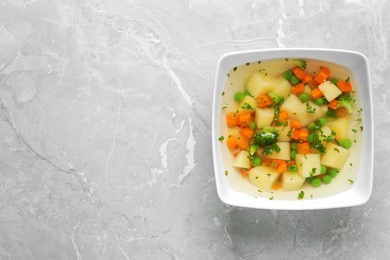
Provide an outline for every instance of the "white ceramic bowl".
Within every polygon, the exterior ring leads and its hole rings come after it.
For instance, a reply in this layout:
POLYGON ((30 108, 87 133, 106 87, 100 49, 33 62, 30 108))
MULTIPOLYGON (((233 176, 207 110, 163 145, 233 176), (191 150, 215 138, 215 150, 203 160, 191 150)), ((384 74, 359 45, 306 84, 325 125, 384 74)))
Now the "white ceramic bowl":
POLYGON ((219 198, 225 203, 234 206, 254 208, 288 210, 304 210, 334 208, 348 207, 361 205, 368 201, 371 194, 373 177, 373 136, 374 132, 373 125, 372 93, 370 81, 370 75, 368 59, 363 55, 356 52, 343 50, 321 49, 270 49, 266 50, 258 50, 228 53, 222 56, 219 60, 217 65, 214 89, 212 112, 212 139, 213 157, 216 185, 219 198), (233 68, 247 63, 278 59, 285 59, 283 58, 298 59, 319 60, 338 64, 349 69, 352 73, 355 80, 355 85, 361 105, 363 109, 362 116, 364 128, 363 134, 362 157, 355 180, 351 188, 338 194, 322 198, 315 199, 291 200, 271 200, 266 198, 249 195, 244 192, 238 192, 232 188, 225 174, 226 165, 224 161, 223 150, 227 150, 226 145, 218 140, 221 135, 221 122, 223 115, 221 111, 222 103, 223 98, 221 94, 224 90, 227 75, 233 68))

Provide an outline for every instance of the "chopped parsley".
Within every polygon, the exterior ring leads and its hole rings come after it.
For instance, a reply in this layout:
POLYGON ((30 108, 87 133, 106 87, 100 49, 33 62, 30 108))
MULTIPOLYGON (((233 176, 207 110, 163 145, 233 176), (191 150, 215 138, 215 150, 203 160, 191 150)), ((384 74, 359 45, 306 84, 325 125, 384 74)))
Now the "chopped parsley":
POLYGON ((225 139, 223 135, 219 137, 219 141, 223 141, 225 139))
POLYGON ((306 102, 306 109, 307 113, 311 114, 315 113, 316 109, 312 107, 309 103, 310 102, 306 102))
POLYGON ((298 194, 298 195, 297 199, 301 199, 299 200, 303 199, 305 194, 304 191, 300 191, 298 194))
POLYGON ((225 176, 228 176, 228 172, 229 171, 225 170, 225 176))
POLYGON ((235 67, 234 66, 233 71, 236 71, 237 69, 237 67, 235 67))
POLYGON ((229 104, 225 103, 222 108, 222 110, 226 109, 228 105, 229 104))
POLYGON ((349 183, 353 184, 355 182, 351 179, 348 179, 349 183))
POLYGON ((352 132, 357 133, 357 129, 352 129, 352 132))
POLYGON ((253 110, 252 106, 248 103, 246 102, 240 107, 247 110, 253 110))
POLYGON ((272 195, 269 199, 269 200, 273 200, 274 197, 272 195))

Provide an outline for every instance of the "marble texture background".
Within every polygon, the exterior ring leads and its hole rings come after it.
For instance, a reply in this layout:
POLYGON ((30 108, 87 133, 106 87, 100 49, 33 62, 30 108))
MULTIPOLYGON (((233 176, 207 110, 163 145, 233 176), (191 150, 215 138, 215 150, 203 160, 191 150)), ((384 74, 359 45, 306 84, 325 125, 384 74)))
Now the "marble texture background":
POLYGON ((220 0, 157 1, 149 0, 63 0, 0 0, 0 259, 297 259, 386 259, 390 257, 389 189, 390 101, 389 75, 390 5, 386 0, 279 1, 263 0, 224 1, 220 0), (294 212, 246 209, 227 206, 218 199, 215 186, 211 147, 211 108, 213 84, 217 59, 226 52, 241 50, 289 47, 341 48, 363 52, 370 60, 375 109, 375 161, 373 194, 368 204, 353 208, 294 212))

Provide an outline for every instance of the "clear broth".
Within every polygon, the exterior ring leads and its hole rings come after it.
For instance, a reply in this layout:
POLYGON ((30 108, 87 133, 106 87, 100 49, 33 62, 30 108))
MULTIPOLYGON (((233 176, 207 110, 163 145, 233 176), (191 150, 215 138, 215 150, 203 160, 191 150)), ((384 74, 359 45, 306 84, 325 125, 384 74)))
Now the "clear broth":
MULTIPOLYGON (((300 189, 292 191, 285 191, 281 190, 275 191, 261 191, 250 183, 247 177, 243 177, 238 170, 232 166, 234 157, 228 149, 226 144, 222 145, 222 152, 225 169, 229 172, 227 176, 229 184, 233 190, 253 196, 258 197, 262 197, 271 199, 296 200, 299 192, 304 191, 305 195, 305 199, 315 199, 334 195, 345 191, 351 188, 356 177, 361 157, 362 141, 362 136, 360 128, 364 124, 356 120, 363 117, 360 111, 359 93, 354 88, 356 101, 354 104, 354 112, 350 115, 349 122, 348 138, 352 139, 351 153, 349 158, 344 167, 332 181, 330 184, 323 184, 316 189, 306 182, 300 189), (359 130, 355 133, 351 129, 359 130)), ((234 94, 239 91, 243 92, 252 73, 259 71, 263 71, 271 75, 277 76, 294 66, 293 59, 279 59, 266 61, 248 63, 235 68, 230 71, 226 79, 222 101, 222 106, 225 106, 222 112, 223 114, 236 110, 238 104, 234 99, 234 94)), ((343 79, 350 78, 353 87, 356 85, 351 71, 346 68, 336 64, 317 60, 306 60, 307 63, 306 72, 314 74, 319 71, 321 66, 325 66, 330 69, 332 78, 343 79)), ((222 115, 220 125, 223 136, 228 136, 229 130, 225 122, 225 117, 222 115)))

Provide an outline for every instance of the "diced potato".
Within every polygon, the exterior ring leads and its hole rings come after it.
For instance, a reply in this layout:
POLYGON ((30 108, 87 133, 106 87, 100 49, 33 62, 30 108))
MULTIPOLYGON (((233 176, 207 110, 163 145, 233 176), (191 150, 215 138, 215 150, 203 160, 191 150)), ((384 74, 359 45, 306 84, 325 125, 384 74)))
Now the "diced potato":
POLYGON ((321 105, 320 107, 323 113, 326 114, 329 108, 328 105, 321 105))
POLYGON ((279 172, 275 169, 270 167, 263 166, 259 166, 252 168, 249 172, 249 182, 258 188, 265 191, 269 191, 273 185, 277 182, 279 176, 279 172))
POLYGON ((305 180, 305 178, 300 175, 301 174, 294 172, 290 172, 288 171, 283 173, 281 182, 282 184, 282 189, 286 191, 292 190, 296 190, 302 187, 303 184, 305 180))
POLYGON ((348 128, 349 124, 348 117, 341 117, 343 118, 339 118, 333 121, 328 122, 328 127, 336 133, 335 138, 340 141, 348 137, 348 128))
POLYGON ((233 167, 245 168, 249 168, 251 167, 251 163, 249 158, 250 156, 249 152, 245 151, 246 150, 241 150, 237 155, 233 163, 233 167))
POLYGON ((300 122, 302 126, 305 126, 311 122, 312 122, 324 116, 325 114, 321 108, 321 107, 315 104, 311 101, 307 101, 309 102, 303 104, 296 111, 296 119, 300 122), (308 110, 312 111, 312 113, 308 113, 308 110))
POLYGON ((286 160, 289 161, 291 157, 290 156, 291 151, 290 148, 290 142, 276 142, 276 143, 279 147, 281 149, 279 153, 275 152, 271 153, 273 154, 266 155, 267 158, 274 159, 286 160))
POLYGON ((291 128, 289 124, 285 125, 287 126, 277 126, 273 128, 278 132, 278 137, 277 141, 287 142, 290 141, 290 137, 288 135, 289 131, 290 133, 291 128))
POLYGON ((312 153, 310 154, 305 154, 307 155, 300 154, 296 154, 295 158, 298 169, 299 174, 303 177, 305 178, 318 175, 321 173, 321 163, 320 156, 321 155, 312 153))
POLYGON ((274 110, 270 108, 257 108, 255 114, 255 122, 257 127, 259 128, 263 128, 271 125, 272 122, 274 117, 274 110))
POLYGON ((287 111, 290 116, 292 115, 298 110, 302 107, 306 108, 296 95, 291 95, 286 98, 284 102, 280 107, 281 112, 282 111, 287 111))
POLYGON ((328 137, 332 135, 332 131, 330 127, 327 125, 320 127, 320 140, 322 140, 324 145, 328 144, 327 143, 323 141, 326 137, 328 137))
POLYGON ((321 84, 318 86, 321 91, 327 100, 329 102, 336 98, 337 97, 342 93, 338 87, 330 81, 325 81, 325 82, 321 84))
POLYGON ((237 109, 239 111, 246 110, 253 111, 258 107, 258 103, 257 103, 256 99, 248 95, 246 95, 242 101, 240 103, 237 109))
POLYGON ((247 89, 252 96, 256 98, 257 97, 262 94, 266 94, 272 91, 278 87, 278 82, 275 77, 263 72, 254 72, 251 76, 249 80, 247 85, 247 89))
POLYGON ((347 161, 350 155, 350 151, 344 148, 332 143, 331 143, 327 145, 326 152, 321 158, 321 163, 326 166, 340 170, 344 167, 344 165, 347 161))
POLYGON ((277 79, 278 83, 278 87, 269 93, 270 94, 274 94, 276 95, 284 98, 285 101, 290 94, 291 88, 291 84, 286 79, 282 77, 278 77, 277 79))

